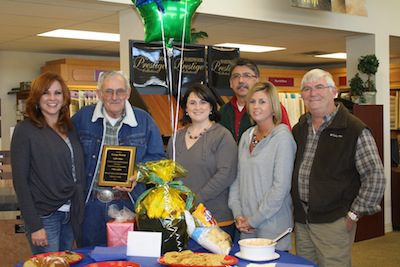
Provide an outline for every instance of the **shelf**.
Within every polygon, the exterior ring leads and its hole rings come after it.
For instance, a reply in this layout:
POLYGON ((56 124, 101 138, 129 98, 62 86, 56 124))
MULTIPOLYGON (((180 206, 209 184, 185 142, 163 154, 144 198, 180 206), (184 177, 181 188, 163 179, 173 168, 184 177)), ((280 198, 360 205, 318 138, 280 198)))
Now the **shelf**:
POLYGON ((78 90, 76 91, 85 90, 97 90, 97 86, 89 85, 68 85, 69 90, 75 91, 78 90))

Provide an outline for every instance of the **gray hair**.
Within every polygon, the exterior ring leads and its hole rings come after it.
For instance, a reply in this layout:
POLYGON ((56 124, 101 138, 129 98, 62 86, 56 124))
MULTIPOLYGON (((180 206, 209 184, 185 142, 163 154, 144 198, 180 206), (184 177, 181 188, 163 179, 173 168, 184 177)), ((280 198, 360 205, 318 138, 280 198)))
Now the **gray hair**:
POLYGON ((316 81, 322 78, 324 78, 328 86, 332 88, 335 88, 336 86, 332 76, 330 73, 321 69, 313 69, 309 71, 303 76, 303 78, 301 82, 301 87, 299 88, 303 89, 305 83, 310 82, 316 81))
POLYGON ((101 91, 103 88, 104 82, 107 78, 112 77, 116 77, 114 76, 121 77, 124 81, 126 91, 127 90, 131 89, 130 84, 128 78, 124 75, 122 71, 118 71, 112 70, 111 71, 107 71, 103 72, 99 75, 99 77, 97 85, 97 89, 101 91))

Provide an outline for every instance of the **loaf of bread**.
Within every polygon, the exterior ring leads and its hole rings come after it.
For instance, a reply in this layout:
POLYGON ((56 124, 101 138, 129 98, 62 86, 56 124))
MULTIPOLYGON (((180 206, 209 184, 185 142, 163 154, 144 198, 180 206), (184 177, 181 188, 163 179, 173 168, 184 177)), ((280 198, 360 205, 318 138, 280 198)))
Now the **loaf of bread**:
POLYGON ((68 267, 70 266, 66 259, 62 257, 58 256, 48 256, 44 257, 39 257, 30 259, 23 264, 23 267, 68 267))

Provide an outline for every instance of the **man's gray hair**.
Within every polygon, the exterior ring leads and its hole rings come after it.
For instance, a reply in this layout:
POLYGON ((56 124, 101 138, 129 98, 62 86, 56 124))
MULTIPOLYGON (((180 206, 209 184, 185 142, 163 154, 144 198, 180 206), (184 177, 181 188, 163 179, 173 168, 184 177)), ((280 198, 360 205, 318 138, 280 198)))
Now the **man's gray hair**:
POLYGON ((121 77, 124 81, 126 91, 127 90, 131 89, 130 84, 128 78, 124 75, 122 71, 118 71, 112 70, 111 71, 107 71, 103 72, 99 75, 99 77, 97 85, 97 89, 101 91, 103 88, 104 82, 107 78, 117 76, 117 77, 121 77))
POLYGON ((302 90, 304 86, 305 83, 316 81, 322 78, 324 78, 326 82, 327 86, 332 87, 330 88, 335 88, 336 86, 332 76, 330 73, 324 70, 320 69, 313 69, 309 71, 303 76, 303 77, 300 88, 302 90))

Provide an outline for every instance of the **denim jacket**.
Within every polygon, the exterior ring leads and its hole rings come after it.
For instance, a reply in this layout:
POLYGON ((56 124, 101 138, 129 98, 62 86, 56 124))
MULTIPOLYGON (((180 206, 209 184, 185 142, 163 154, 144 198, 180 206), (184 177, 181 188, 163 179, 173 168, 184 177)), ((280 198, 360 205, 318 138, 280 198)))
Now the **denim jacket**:
MULTIPOLYGON (((149 114, 139 108, 133 107, 126 101, 125 116, 118 131, 118 137, 119 145, 124 146, 135 146, 136 150, 135 163, 157 160, 164 158, 165 154, 162 140, 159 129, 149 114)), ((87 106, 82 108, 72 117, 72 121, 78 133, 81 145, 83 149, 85 162, 86 184, 85 194, 87 202, 93 186, 94 176, 99 168, 103 143, 103 137, 105 133, 104 120, 104 116, 102 112, 103 104, 100 100, 96 105, 87 106)), ((130 194, 135 200, 144 190, 144 185, 138 184, 130 194)))

